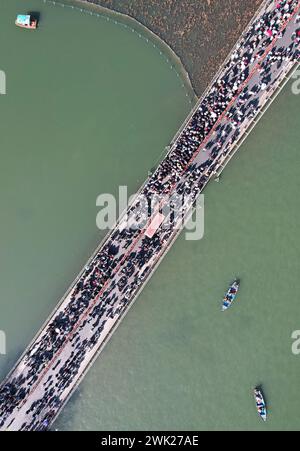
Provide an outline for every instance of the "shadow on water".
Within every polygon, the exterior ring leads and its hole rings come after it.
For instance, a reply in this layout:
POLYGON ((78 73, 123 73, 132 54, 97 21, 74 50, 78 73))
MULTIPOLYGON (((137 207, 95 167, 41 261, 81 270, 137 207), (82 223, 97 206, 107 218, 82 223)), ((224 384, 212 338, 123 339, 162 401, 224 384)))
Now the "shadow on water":
POLYGON ((39 12, 33 11, 29 11, 28 14, 34 19, 38 21, 38 24, 41 20, 41 13, 39 12))
POLYGON ((24 348, 20 348, 19 352, 13 353, 8 352, 7 355, 3 356, 0 355, 0 359, 2 356, 4 361, 5 358, 5 363, 3 364, 1 363, 0 379, 0 383, 7 376, 23 353, 24 352, 24 348))
POLYGON ((68 402, 68 406, 71 407, 75 404, 76 405, 78 400, 83 397, 82 396, 83 391, 81 386, 80 383, 72 394, 68 402))
POLYGON ((260 383, 256 385, 255 388, 259 390, 263 395, 264 400, 267 406, 268 404, 268 400, 266 394, 265 387, 264 389, 263 383, 260 383))
MULTIPOLYGON (((73 405, 75 405, 76 406, 78 402, 82 397, 83 390, 82 389, 81 384, 79 384, 79 385, 76 389, 72 394, 67 403, 67 408, 71 410, 73 405)), ((51 426, 51 431, 57 431, 57 418, 54 423, 51 426)), ((63 409, 63 410, 66 409, 66 404, 63 409)), ((71 413, 68 414, 71 415, 71 413)))

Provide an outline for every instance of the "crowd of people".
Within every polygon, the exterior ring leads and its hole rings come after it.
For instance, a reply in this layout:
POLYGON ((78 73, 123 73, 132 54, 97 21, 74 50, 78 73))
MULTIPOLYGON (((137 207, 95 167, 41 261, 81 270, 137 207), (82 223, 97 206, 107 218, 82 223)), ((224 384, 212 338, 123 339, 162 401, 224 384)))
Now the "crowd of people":
POLYGON ((122 314, 151 272, 152 268, 172 237, 180 214, 170 214, 170 226, 163 228, 151 238, 141 234, 139 223, 146 224, 150 214, 146 206, 153 196, 169 195, 175 190, 180 197, 184 197, 183 207, 188 210, 219 165, 221 160, 228 154, 241 135, 243 127, 255 117, 261 107, 260 97, 275 86, 285 62, 296 61, 299 57, 300 32, 299 28, 292 32, 287 45, 283 44, 286 32, 283 28, 299 5, 299 0, 281 0, 274 8, 274 2, 270 0, 266 9, 243 36, 226 63, 223 71, 206 96, 202 99, 189 123, 182 132, 167 156, 144 186, 140 194, 128 211, 128 222, 135 227, 125 227, 122 219, 101 248, 86 267, 68 296, 56 311, 47 326, 29 348, 17 367, 0 388, 0 429, 15 410, 21 408, 30 394, 36 390, 40 393, 39 398, 33 401, 26 413, 32 420, 22 425, 22 430, 42 429, 47 427, 63 403, 66 390, 70 390, 82 371, 82 367, 99 344, 104 330, 107 332, 122 314), (259 66, 258 75, 255 83, 248 83, 254 65, 259 66), (50 367, 53 371, 41 388, 40 383, 48 373, 50 367), (73 349, 63 358, 63 352, 66 346, 73 349))

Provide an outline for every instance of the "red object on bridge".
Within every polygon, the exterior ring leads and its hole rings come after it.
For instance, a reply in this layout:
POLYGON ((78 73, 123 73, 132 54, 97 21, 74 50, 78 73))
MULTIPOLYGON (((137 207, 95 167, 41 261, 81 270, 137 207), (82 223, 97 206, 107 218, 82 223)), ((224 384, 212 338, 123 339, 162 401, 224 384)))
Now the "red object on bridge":
POLYGON ((145 233, 145 234, 148 238, 152 238, 155 234, 165 219, 165 217, 163 214, 159 213, 157 213, 152 220, 145 233))

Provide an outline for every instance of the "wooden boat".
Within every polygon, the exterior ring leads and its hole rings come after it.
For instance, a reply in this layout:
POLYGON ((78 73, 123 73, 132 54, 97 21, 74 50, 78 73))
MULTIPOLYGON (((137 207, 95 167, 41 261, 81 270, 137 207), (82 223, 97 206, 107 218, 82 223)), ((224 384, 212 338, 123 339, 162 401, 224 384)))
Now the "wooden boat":
POLYGON ((38 26, 37 20, 30 15, 18 15, 16 20, 15 22, 16 26, 23 28, 28 29, 34 30, 37 29, 37 24, 38 26))
POLYGON ((256 408, 259 415, 261 419, 265 422, 267 421, 267 409, 266 404, 262 391, 259 387, 256 387, 254 390, 254 395, 256 404, 256 408))
POLYGON ((222 306, 222 310, 223 312, 229 309, 236 298, 237 295, 240 287, 240 282, 237 278, 230 286, 223 300, 222 306))

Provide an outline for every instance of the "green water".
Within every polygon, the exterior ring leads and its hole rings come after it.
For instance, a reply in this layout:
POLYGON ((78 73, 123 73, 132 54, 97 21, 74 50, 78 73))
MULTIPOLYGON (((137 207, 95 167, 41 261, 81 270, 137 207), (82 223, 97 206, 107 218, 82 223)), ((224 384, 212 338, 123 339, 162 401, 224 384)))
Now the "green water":
POLYGON ((201 242, 187 242, 183 235, 176 243, 96 363, 56 424, 58 429, 199 430, 300 430, 299 410, 300 406, 300 357, 293 356, 291 334, 300 328, 299 309, 299 232, 300 218, 298 196, 300 185, 298 172, 300 131, 298 124, 300 98, 292 95, 290 84, 273 105, 223 175, 221 183, 210 183, 205 194, 205 236, 201 242), (242 287, 238 303, 226 314, 220 313, 220 300, 229 281, 236 275, 241 277, 242 287), (269 421, 265 426, 256 414, 250 389, 257 384, 263 385, 270 412, 269 421))
POLYGON ((130 28, 128 22, 118 23, 64 7, 51 5, 40 0, 30 0, 24 9, 24 0, 5 0, 0 3, 0 70, 5 71, 7 79, 7 95, 0 97, 0 203, 1 207, 0 260, 1 311, 0 330, 5 330, 7 337, 7 357, 0 356, 0 377, 4 376, 44 321, 105 234, 96 228, 96 197, 103 193, 117 194, 119 185, 127 185, 129 193, 135 192, 147 176, 148 172, 159 160, 164 149, 189 111, 194 98, 191 91, 179 74, 180 69, 167 53, 161 53, 147 35, 139 35, 130 28), (36 31, 22 30, 14 26, 15 15, 29 10, 41 12, 40 28, 36 31))
MULTIPOLYGON (((61 430, 131 430, 248 429, 255 430, 290 429, 299 430, 300 387, 299 383, 300 357, 293 356, 291 333, 300 329, 299 308, 299 224, 298 195, 300 184, 298 175, 300 130, 298 124, 300 96, 292 96, 291 87, 287 86, 223 174, 221 183, 211 183, 205 191, 205 237, 199 242, 186 242, 183 236, 177 241, 54 426, 61 430), (230 280, 237 275, 243 280, 239 301, 227 314, 220 313, 220 300, 230 280), (252 386, 262 383, 270 410, 269 423, 262 424, 256 414, 251 393, 252 386)), ((132 191, 137 188, 189 108, 180 80, 154 49, 132 33, 124 50, 126 31, 112 24, 104 24, 93 18, 43 5, 45 28, 41 29, 38 42, 30 35, 20 40, 17 30, 3 24, 16 49, 8 51, 0 38, 1 68, 11 67, 10 94, 0 98, 1 174, 0 183, 1 207, 1 308, 0 328, 7 330, 9 353, 7 358, 0 357, 1 371, 3 375, 32 336, 98 241, 99 235, 95 228, 95 197, 102 192, 115 192, 119 184, 128 184, 132 191), (110 82, 113 76, 102 62, 108 58, 117 65, 112 52, 121 52, 126 61, 112 87, 110 82), (26 55, 35 71, 19 66, 15 55, 24 53, 29 41, 31 50, 26 55), (75 27, 87 23, 87 33, 76 33, 75 27), (117 133, 113 131, 116 113, 121 121, 117 133), (60 61, 58 74, 52 69, 57 57, 60 61), (136 73, 143 58, 142 75, 136 73), (72 41, 65 42, 65 33, 70 33, 72 41), (114 103, 122 97, 122 108, 114 103)), ((20 2, 6 0, 4 9, 6 20, 20 2)))

